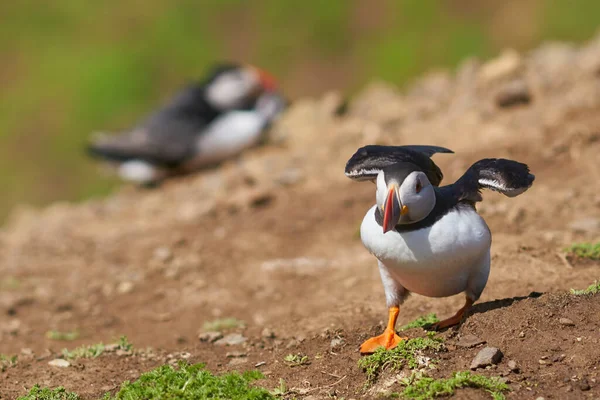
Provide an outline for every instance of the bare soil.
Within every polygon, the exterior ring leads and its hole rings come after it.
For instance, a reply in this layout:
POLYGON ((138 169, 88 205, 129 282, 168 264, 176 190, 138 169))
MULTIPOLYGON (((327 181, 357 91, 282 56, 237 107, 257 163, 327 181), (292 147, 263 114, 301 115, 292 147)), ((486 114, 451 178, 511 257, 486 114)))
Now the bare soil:
MULTIPOLYGON (((600 397, 600 296, 575 297, 567 292, 572 288, 585 288, 600 276, 599 262, 572 262, 563 256, 563 249, 574 242, 600 240, 600 156, 600 37, 582 47, 549 44, 525 56, 502 55, 485 64, 469 59, 454 73, 442 71, 424 77, 402 92, 383 84, 372 84, 351 103, 347 115, 335 116, 340 97, 331 92, 319 99, 299 99, 272 130, 268 144, 218 168, 173 180, 152 191, 127 187, 109 198, 78 204, 56 204, 41 211, 23 207, 15 211, 0 234, 0 353, 20 355, 17 364, 0 372, 0 398, 13 399, 35 384, 64 387, 92 400, 160 364, 179 359, 205 363, 213 371, 260 369, 267 377, 260 384, 271 389, 283 378, 297 398, 373 398, 378 388, 364 391, 365 375, 357 366, 359 343, 381 330, 387 313, 375 259, 364 249, 357 234, 364 213, 374 202, 373 184, 351 182, 343 175, 344 163, 359 146, 371 143, 394 144, 434 144, 452 148, 457 154, 435 156, 449 183, 458 178, 472 162, 485 157, 508 157, 528 164, 537 178, 532 189, 514 200, 489 192, 479 209, 493 233, 491 276, 484 294, 462 326, 442 333, 449 349, 441 354, 436 376, 449 377, 453 371, 466 370, 481 347, 465 348, 455 345, 462 335, 474 335, 505 353, 500 364, 479 373, 507 378, 511 389, 508 398, 582 399, 600 397), (66 369, 47 365, 63 348, 109 341, 125 334, 137 349, 153 348, 130 355, 107 354, 93 360, 76 360, 66 369), (240 332, 248 341, 238 346, 220 346, 197 339, 205 322, 232 316, 246 323, 225 333, 240 332), (530 102, 500 107, 495 99, 516 80, 525 82, 530 102), (48 330, 81 332, 78 339, 68 343, 46 338, 48 330), (283 359, 289 353, 308 355, 311 364, 291 368, 283 359), (508 361, 515 361, 520 372, 510 372, 508 361)), ((462 303, 462 296, 434 299, 413 295, 401 309, 399 325, 433 311, 441 318, 452 315, 462 303)), ((459 390, 456 398, 489 398, 483 391, 459 390)), ((392 373, 379 379, 390 381, 392 390, 402 390, 392 373)), ((424 335, 422 329, 413 329, 408 336, 424 335)))

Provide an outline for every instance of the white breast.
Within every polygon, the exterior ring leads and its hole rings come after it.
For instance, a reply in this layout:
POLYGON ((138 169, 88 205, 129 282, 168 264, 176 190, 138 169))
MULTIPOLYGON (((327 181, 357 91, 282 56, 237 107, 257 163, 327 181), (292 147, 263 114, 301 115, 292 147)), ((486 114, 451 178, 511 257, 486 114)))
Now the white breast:
POLYGON ((382 228, 375 220, 375 205, 366 214, 361 226, 361 238, 365 247, 385 265, 394 279, 404 287, 412 292, 431 297, 445 297, 465 291, 476 300, 485 286, 489 272, 491 235, 486 223, 473 209, 456 209, 451 211, 430 227, 414 231, 400 233, 394 230, 384 234, 382 228))
POLYGON ((258 113, 253 111, 231 111, 219 117, 208 126, 206 131, 199 136, 196 144, 197 152, 193 159, 187 162, 183 169, 190 170, 195 169, 207 165, 217 163, 237 155, 247 148, 251 147, 257 144, 261 136, 265 123, 265 118, 258 113))

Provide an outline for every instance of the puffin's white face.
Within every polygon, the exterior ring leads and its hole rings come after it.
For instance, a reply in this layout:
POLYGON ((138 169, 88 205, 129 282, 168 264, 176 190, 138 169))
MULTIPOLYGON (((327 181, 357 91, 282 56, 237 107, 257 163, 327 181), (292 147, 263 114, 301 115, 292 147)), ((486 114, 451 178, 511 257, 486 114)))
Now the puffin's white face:
POLYGON ((399 224, 408 224, 417 222, 425 218, 434 208, 436 201, 434 188, 424 173, 419 171, 414 171, 407 175, 401 183, 392 176, 386 178, 384 172, 380 171, 377 178, 377 186, 376 195, 377 205, 384 214, 383 228, 384 233, 389 231, 399 224))
POLYGON ((206 97, 212 106, 221 111, 225 111, 248 106, 249 99, 255 99, 261 92, 266 91, 275 90, 275 83, 273 78, 263 71, 250 66, 244 66, 242 67, 228 70, 221 73, 210 83, 206 89, 206 97))

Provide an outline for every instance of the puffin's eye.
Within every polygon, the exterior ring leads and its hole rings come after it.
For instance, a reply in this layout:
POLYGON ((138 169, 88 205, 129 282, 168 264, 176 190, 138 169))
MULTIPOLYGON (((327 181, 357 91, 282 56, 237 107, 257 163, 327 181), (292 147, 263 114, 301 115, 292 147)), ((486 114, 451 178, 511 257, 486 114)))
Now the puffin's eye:
POLYGON ((418 179, 416 185, 415 191, 416 189, 416 193, 419 193, 422 189, 422 185, 420 181, 418 179))

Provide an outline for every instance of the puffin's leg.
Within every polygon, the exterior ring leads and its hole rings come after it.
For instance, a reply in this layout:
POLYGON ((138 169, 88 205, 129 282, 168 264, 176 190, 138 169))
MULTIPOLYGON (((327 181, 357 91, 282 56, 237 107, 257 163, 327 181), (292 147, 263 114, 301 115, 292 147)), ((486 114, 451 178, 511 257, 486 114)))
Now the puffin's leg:
POLYGON ((431 327, 432 330, 439 330, 447 328, 456 325, 460 323, 465 313, 467 312, 474 302, 474 301, 467 297, 464 306, 457 311, 455 315, 451 317, 434 324, 431 327))
POLYGON ((389 350, 397 346, 403 338, 399 337, 394 330, 399 313, 399 307, 405 299, 409 293, 405 288, 392 278, 384 264, 379 262, 380 273, 384 287, 389 313, 387 326, 383 334, 366 340, 360 347, 360 354, 368 354, 373 353, 378 347, 383 347, 389 350))
POLYGON ((439 330, 459 324, 462 320, 465 314, 470 308, 480 297, 486 285, 489 276, 490 268, 490 251, 488 250, 484 255, 467 282, 466 298, 465 305, 453 316, 447 319, 434 324, 431 328, 434 330, 439 330))

